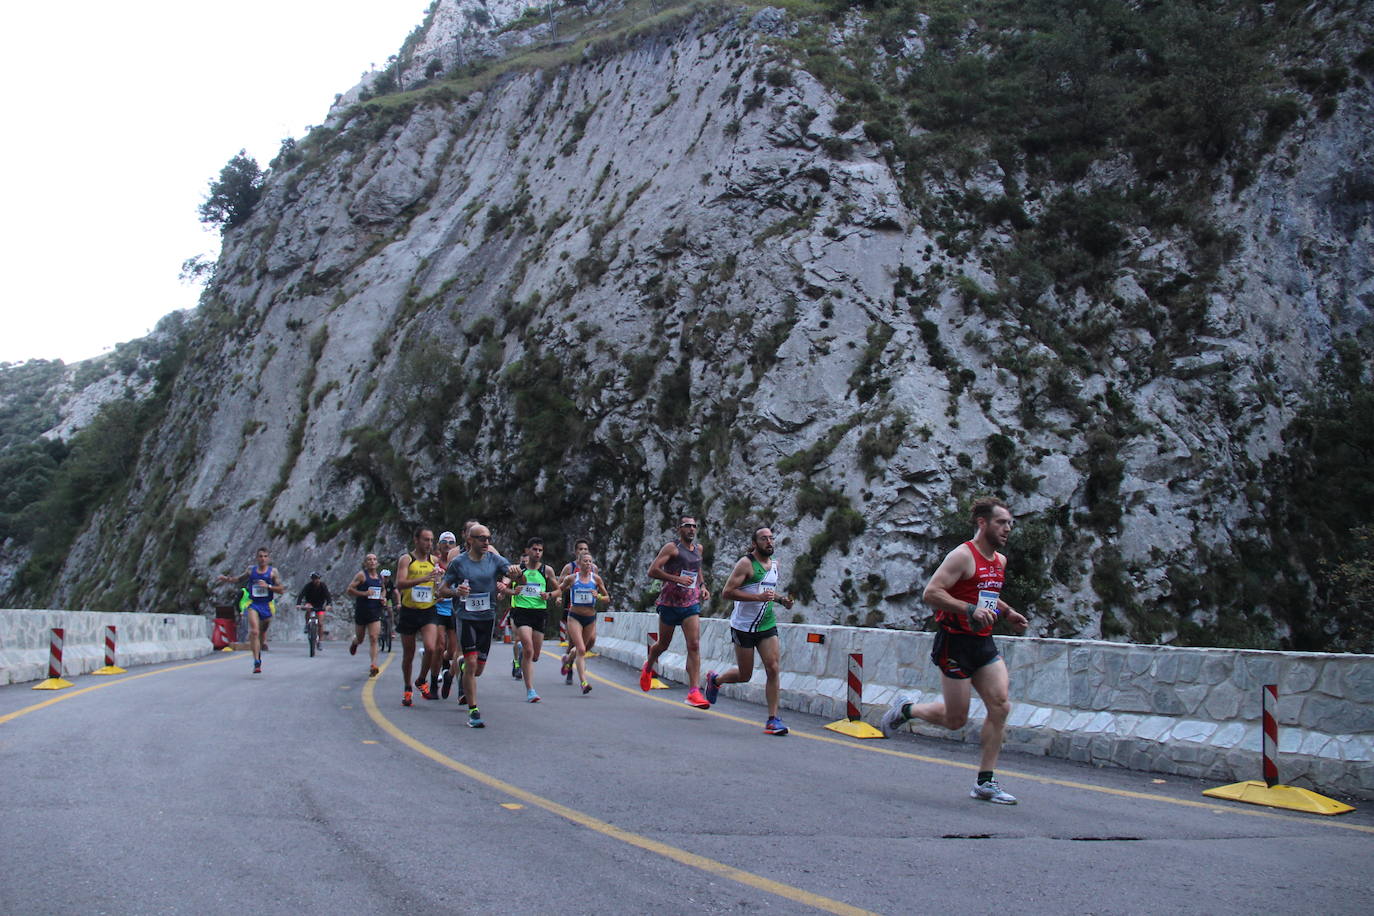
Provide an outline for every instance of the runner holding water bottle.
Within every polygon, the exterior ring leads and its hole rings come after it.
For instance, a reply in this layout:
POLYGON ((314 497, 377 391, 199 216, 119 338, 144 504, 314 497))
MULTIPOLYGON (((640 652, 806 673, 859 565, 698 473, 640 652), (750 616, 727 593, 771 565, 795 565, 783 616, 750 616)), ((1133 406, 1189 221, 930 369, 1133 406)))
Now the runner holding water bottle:
MULTIPOLYGON (((396 586, 401 590, 401 610, 395 631, 401 636, 403 645, 402 670, 404 681, 402 706, 411 706, 413 699, 412 678, 417 632, 421 638, 426 654, 432 657, 436 650, 437 627, 434 606, 436 602, 435 588, 444 575, 438 557, 433 554, 434 536, 432 529, 420 527, 415 533, 412 553, 402 555, 398 561, 396 586)), ((427 685, 421 685, 422 693, 428 689, 427 685)))

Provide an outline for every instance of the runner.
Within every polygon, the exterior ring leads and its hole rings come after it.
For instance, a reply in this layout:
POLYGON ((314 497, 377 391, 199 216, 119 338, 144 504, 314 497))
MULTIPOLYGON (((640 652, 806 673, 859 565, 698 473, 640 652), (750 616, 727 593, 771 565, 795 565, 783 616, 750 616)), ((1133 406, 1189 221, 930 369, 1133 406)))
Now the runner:
POLYGON ((480 524, 474 524, 467 530, 468 549, 450 562, 439 590, 441 596, 461 598, 461 603, 455 603, 455 613, 458 619, 460 645, 463 656, 461 668, 462 694, 460 701, 465 701, 469 707, 468 727, 481 728, 485 726, 477 703, 476 680, 483 672, 488 656, 495 619, 494 609, 497 592, 506 590, 499 583, 503 572, 511 569, 511 564, 504 557, 487 549, 491 539, 489 530, 480 524))
MULTIPOLYGON (((450 695, 455 675, 453 663, 457 655, 457 642, 456 619, 453 613, 453 597, 438 599, 435 607, 438 627, 436 632, 437 658, 441 665, 441 670, 438 674, 431 667, 430 674, 430 688, 431 698, 437 695, 447 699, 450 695)), ((446 569, 448 564, 458 551, 456 538, 453 532, 447 531, 440 534, 438 554, 442 568, 446 569)))
POLYGON ((567 621, 569 651, 562 658, 562 672, 570 684, 572 674, 575 668, 583 694, 589 693, 592 689, 586 678, 585 657, 595 643, 596 601, 608 603, 610 599, 603 579, 595 570, 595 565, 590 553, 585 551, 578 556, 577 570, 560 580, 560 590, 570 593, 570 609, 567 621))
POLYGON ((511 614, 521 650, 521 671, 527 691, 527 702, 536 703, 541 700, 533 685, 534 667, 540 656, 545 636, 546 617, 550 598, 556 602, 561 592, 551 567, 543 563, 544 543, 541 537, 530 538, 517 571, 513 571, 512 583, 511 614))
POLYGON ((735 602, 730 624, 737 666, 719 675, 709 671, 705 680, 705 700, 715 704, 721 683, 747 683, 752 676, 755 650, 763 664, 766 676, 765 694, 769 713, 763 730, 766 734, 784 736, 789 732, 778 716, 780 669, 780 642, 774 610, 775 601, 790 610, 793 605, 792 596, 776 592, 780 576, 778 564, 773 560, 775 536, 769 527, 761 527, 754 531, 750 552, 738 561, 722 591, 723 598, 735 602))
MULTIPOLYGON (((576 540, 574 546, 573 557, 560 571, 558 576, 560 584, 565 584, 567 579, 577 570, 577 562, 583 553, 590 553, 590 540, 584 535, 576 540)), ((561 618, 566 628, 571 606, 572 594, 565 585, 563 591, 563 602, 561 618)), ((566 684, 572 684, 573 668, 567 663, 571 654, 571 649, 563 657, 563 671, 566 684)), ((593 571, 599 573, 599 569, 593 563, 593 571)), ((569 636, 569 646, 571 646, 571 637, 569 636)), ((590 644, 586 649, 590 651, 590 644)))
POLYGON ((296 604, 308 615, 314 613, 317 617, 317 650, 322 652, 325 633, 325 615, 327 610, 332 610, 332 595, 328 587, 323 581, 320 572, 312 572, 308 583, 301 589, 296 598, 296 604))
MULTIPOLYGON (((515 679, 522 679, 524 675, 522 668, 523 643, 516 637, 512 642, 512 659, 511 676, 515 679)), ((511 598, 500 598, 498 602, 496 617, 500 627, 512 626, 511 615, 512 611, 511 598)), ((523 568, 529 564, 529 549, 523 549, 518 565, 523 568)))
POLYGON ((272 594, 285 594, 286 586, 282 583, 276 568, 270 565, 270 554, 265 546, 256 550, 256 564, 239 576, 220 575, 217 580, 221 583, 236 582, 246 587, 249 594, 250 602, 245 610, 248 619, 250 632, 250 648, 254 659, 253 674, 261 674, 261 649, 272 615, 272 594))
MULTIPOLYGON (((398 561, 396 585, 402 594, 400 615, 396 625, 396 633, 401 636, 403 645, 402 672, 404 680, 402 706, 412 706, 412 670, 416 645, 416 633, 420 634, 426 655, 432 657, 436 650, 435 586, 442 577, 442 568, 432 551, 434 538, 432 529, 420 528, 415 531, 413 552, 401 556, 398 561)), ((415 681, 416 687, 423 696, 428 696, 428 685, 421 681, 415 681)))
POLYGON ((970 791, 970 797, 1005 805, 1016 805, 1017 799, 999 787, 993 772, 1003 741, 1005 725, 1010 711, 1008 671, 991 635, 997 616, 1005 616, 1012 627, 1023 632, 1029 621, 999 597, 1005 581, 1006 559, 997 549, 1005 547, 1013 527, 1013 516, 1005 503, 992 497, 975 500, 971 515, 975 530, 974 538, 949 552, 924 589, 923 600, 935 609, 938 627, 931 655, 932 662, 941 670, 942 700, 918 705, 899 697, 883 715, 880 724, 887 736, 914 717, 952 731, 965 726, 973 686, 988 711, 981 733, 981 763, 975 787, 970 791))
POLYGON ((365 556, 360 572, 355 574, 345 592, 355 598, 355 635, 349 646, 350 655, 355 655, 365 635, 369 641, 370 670, 369 677, 375 677, 379 672, 377 657, 382 615, 385 611, 384 582, 379 570, 379 562, 376 554, 370 553, 365 556))
POLYGON ((709 590, 700 583, 703 549, 695 541, 698 526, 693 517, 684 515, 680 520, 677 539, 664 545, 649 568, 648 575, 663 582, 657 605, 660 622, 660 635, 648 652, 648 656, 640 674, 640 688, 646 691, 651 688, 654 664, 671 643, 676 627, 682 627, 687 649, 686 668, 689 690, 686 703, 704 709, 710 706, 698 687, 700 663, 700 603, 709 599, 709 590))

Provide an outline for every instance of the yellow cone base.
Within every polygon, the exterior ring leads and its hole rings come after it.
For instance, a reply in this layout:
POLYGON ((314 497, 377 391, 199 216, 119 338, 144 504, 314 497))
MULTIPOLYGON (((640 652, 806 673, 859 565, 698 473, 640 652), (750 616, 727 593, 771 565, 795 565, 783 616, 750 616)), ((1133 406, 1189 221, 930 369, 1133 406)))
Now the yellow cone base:
POLYGON ((655 676, 651 682, 650 690, 654 690, 671 689, 670 686, 655 676))
POLYGON ((48 678, 33 686, 32 689, 37 690, 56 690, 74 686, 72 682, 66 680, 61 678, 48 678))
POLYGON ((1326 797, 1306 789, 1279 784, 1271 787, 1261 780, 1252 780, 1202 791, 1204 796, 1219 798, 1285 809, 1325 815, 1335 815, 1354 811, 1353 807, 1326 797))
POLYGON ((223 652, 231 652, 235 651, 233 645, 227 645, 218 651, 223 652))
POLYGON ((113 675, 126 673, 126 669, 115 665, 107 665, 93 671, 90 674, 97 675, 113 675))
POLYGON ((852 737, 865 739, 884 738, 883 732, 873 726, 861 720, 843 719, 823 726, 827 729, 852 737))

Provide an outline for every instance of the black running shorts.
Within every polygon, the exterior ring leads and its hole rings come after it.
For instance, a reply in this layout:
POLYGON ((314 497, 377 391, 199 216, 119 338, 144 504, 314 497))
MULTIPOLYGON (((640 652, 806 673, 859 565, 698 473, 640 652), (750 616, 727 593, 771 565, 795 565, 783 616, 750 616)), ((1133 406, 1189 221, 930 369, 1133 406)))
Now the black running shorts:
POLYGON ((420 609, 402 606, 396 625, 396 632, 401 635, 414 635, 424 626, 436 623, 436 615, 432 608, 420 609))
POLYGON ((484 658, 488 655, 490 647, 494 625, 494 620, 475 620, 461 619, 459 623, 460 637, 460 644, 463 654, 467 655, 475 653, 484 658))
POLYGON ((744 631, 731 627, 731 640, 734 645, 746 649, 755 649, 763 641, 769 638, 774 638, 778 636, 777 628, 773 627, 760 631, 744 631))
POLYGON ((953 633, 940 629, 936 634, 930 658, 945 676, 955 679, 969 679, 979 669, 998 659, 1000 655, 991 635, 980 636, 961 633, 953 633))

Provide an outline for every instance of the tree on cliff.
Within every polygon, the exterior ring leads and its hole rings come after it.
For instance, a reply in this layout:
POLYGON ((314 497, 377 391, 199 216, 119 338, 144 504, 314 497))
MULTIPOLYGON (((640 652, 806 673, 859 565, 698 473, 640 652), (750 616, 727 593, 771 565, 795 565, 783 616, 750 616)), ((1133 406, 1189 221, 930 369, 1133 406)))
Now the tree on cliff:
POLYGON ((265 175, 254 158, 247 155, 242 148, 224 167, 217 178, 210 181, 208 195, 198 209, 201 222, 220 226, 222 232, 244 223, 260 198, 265 179, 265 175))

